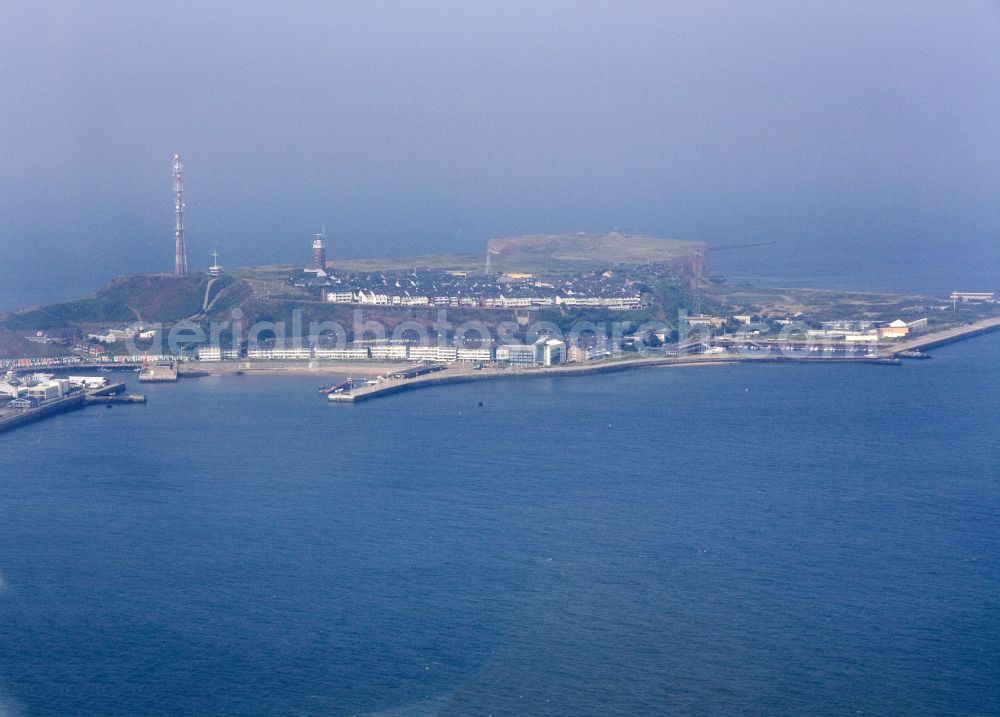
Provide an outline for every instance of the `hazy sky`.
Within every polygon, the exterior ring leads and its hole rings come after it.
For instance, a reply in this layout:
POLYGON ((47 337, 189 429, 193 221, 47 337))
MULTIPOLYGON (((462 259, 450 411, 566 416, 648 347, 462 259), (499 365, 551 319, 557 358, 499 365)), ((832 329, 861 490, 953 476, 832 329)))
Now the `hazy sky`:
POLYGON ((771 248, 717 255, 716 267, 777 275, 813 271, 849 284, 876 263, 885 267, 887 288, 932 282, 939 273, 995 290, 1000 260, 1000 5, 986 1, 594 2, 127 2, 5 2, 0 28, 0 237, 7 294, 28 301, 95 287, 114 274, 170 270, 173 259, 170 163, 175 150, 184 157, 189 254, 192 267, 206 267, 216 245, 224 265, 308 261, 310 235, 325 222, 332 258, 480 250, 490 237, 530 232, 623 230, 723 244, 772 240, 771 248))

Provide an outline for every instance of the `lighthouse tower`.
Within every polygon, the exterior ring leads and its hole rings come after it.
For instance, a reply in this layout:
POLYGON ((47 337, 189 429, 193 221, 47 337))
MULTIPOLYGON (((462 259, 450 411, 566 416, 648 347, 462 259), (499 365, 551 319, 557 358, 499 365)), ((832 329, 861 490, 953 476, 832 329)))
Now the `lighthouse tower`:
POLYGON ((325 270, 326 266, 325 241, 325 235, 322 231, 316 234, 312 243, 313 257, 313 269, 325 270))

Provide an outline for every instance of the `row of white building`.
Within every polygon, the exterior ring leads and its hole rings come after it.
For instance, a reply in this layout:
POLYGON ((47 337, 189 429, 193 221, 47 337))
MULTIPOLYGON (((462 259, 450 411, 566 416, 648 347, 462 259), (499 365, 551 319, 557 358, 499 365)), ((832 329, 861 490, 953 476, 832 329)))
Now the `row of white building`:
POLYGON ((373 291, 328 291, 324 291, 324 301, 331 303, 352 304, 378 306, 506 309, 556 307, 579 308, 602 308, 614 311, 623 311, 643 308, 645 304, 640 295, 607 297, 577 296, 433 296, 377 293, 373 291))
MULTIPOLYGON (((429 346, 411 345, 398 342, 328 348, 316 346, 260 346, 248 348, 246 358, 252 361, 281 360, 387 360, 437 362, 471 362, 478 363, 495 362, 518 366, 549 366, 564 363, 567 359, 566 343, 561 340, 552 338, 543 338, 532 344, 509 344, 471 348, 452 345, 433 345, 429 346)), ((198 359, 203 362, 214 362, 240 359, 238 351, 214 346, 203 346, 198 348, 198 359)))
POLYGON ((87 338, 95 340, 105 344, 111 344, 121 341, 125 341, 137 339, 146 341, 154 338, 158 334, 156 330, 138 326, 136 327, 126 327, 109 329, 104 333, 89 333, 87 338))

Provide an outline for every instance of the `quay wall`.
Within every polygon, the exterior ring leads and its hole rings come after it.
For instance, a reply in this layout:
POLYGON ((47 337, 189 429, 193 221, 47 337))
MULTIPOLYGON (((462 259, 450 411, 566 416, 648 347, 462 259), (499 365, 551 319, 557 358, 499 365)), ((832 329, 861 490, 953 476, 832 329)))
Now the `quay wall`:
POLYGON ((909 339, 886 349, 879 354, 886 355, 894 355, 900 351, 911 350, 926 350, 989 332, 1000 328, 1000 317, 994 317, 969 324, 923 335, 909 339))
POLYGON ((4 432, 59 413, 76 409, 84 406, 86 397, 83 393, 56 400, 50 403, 5 417, 0 418, 0 432, 4 432))
POLYGON ((725 365, 740 362, 783 363, 885 363, 884 359, 864 357, 855 358, 839 357, 811 357, 755 356, 736 355, 722 356, 713 355, 708 357, 661 357, 641 359, 625 359, 600 363, 538 368, 444 371, 415 378, 385 381, 377 385, 363 387, 349 393, 331 394, 327 398, 332 402, 358 402, 424 387, 488 380, 570 376, 578 376, 597 373, 610 373, 657 366, 725 365))

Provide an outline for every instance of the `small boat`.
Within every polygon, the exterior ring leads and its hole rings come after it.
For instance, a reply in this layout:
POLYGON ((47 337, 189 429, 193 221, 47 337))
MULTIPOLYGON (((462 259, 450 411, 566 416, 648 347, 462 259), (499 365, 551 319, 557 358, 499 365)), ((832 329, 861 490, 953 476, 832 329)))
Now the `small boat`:
POLYGON ((897 357, 912 359, 931 359, 930 355, 919 350, 903 350, 896 353, 897 357))

